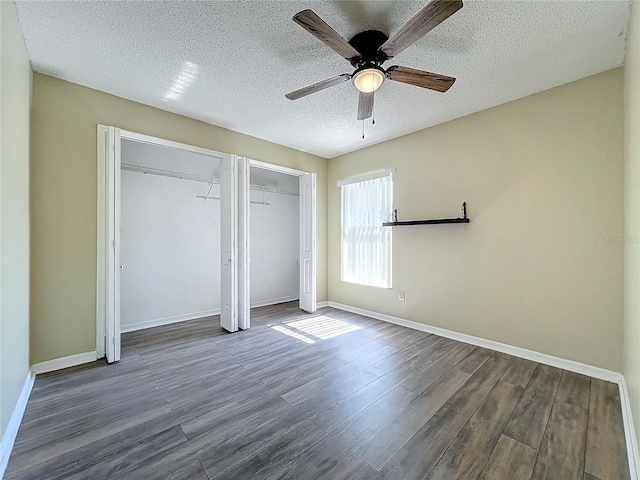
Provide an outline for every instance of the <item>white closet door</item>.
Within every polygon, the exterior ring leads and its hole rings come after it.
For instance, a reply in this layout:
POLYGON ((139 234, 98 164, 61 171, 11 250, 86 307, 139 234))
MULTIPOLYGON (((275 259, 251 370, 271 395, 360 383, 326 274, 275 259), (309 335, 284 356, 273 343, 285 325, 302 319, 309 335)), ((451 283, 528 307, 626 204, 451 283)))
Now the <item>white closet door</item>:
POLYGON ((237 298, 238 289, 237 276, 237 254, 236 250, 237 222, 237 172, 236 167, 237 161, 235 156, 229 155, 222 158, 220 177, 220 222, 221 282, 221 307, 220 322, 222 327, 230 332, 238 331, 237 298))
POLYGON ((300 196, 300 220, 299 224, 300 232, 300 270, 299 307, 304 310, 311 313, 316 312, 316 195, 316 181, 315 174, 310 173, 299 176, 300 196))
POLYGON ((106 163, 107 171, 108 192, 115 192, 109 196, 108 207, 109 228, 108 235, 108 262, 109 276, 108 280, 109 284, 106 309, 105 355, 109 364, 120 360, 121 350, 120 311, 120 240, 121 208, 120 203, 121 179, 120 175, 121 151, 120 128, 108 127, 106 142, 107 159, 106 163))
POLYGON ((239 214, 238 225, 238 323, 239 329, 246 329, 250 328, 250 166, 249 159, 245 158, 238 158, 238 210, 239 214))

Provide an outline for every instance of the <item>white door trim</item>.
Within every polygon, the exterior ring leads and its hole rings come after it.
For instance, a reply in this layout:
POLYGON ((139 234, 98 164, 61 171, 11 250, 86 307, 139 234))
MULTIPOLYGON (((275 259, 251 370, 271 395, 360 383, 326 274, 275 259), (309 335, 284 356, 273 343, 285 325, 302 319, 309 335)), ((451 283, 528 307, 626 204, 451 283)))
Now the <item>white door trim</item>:
POLYGON ((295 176, 301 176, 311 172, 302 171, 287 167, 273 164, 261 161, 249 159, 249 164, 254 167, 277 172, 283 173, 295 176))
POLYGON ((109 188, 107 184, 107 145, 108 127, 103 125, 97 125, 97 264, 96 299, 96 346, 97 358, 103 358, 105 354, 106 330, 106 298, 108 294, 107 282, 108 278, 107 272, 108 268, 107 250, 108 238, 108 220, 109 216, 107 210, 109 188))
POLYGON ((119 204, 119 187, 116 172, 116 165, 119 169, 119 156, 120 130, 112 126, 97 125, 98 145, 97 156, 97 250, 96 307, 96 353, 99 359, 106 356, 109 362, 117 361, 119 357, 119 344, 116 337, 116 331, 119 335, 119 316, 115 309, 119 305, 116 301, 116 267, 118 255, 116 248, 116 211, 119 204))
POLYGON ((238 265, 238 326, 242 331, 250 328, 250 312, 251 308, 250 301, 250 195, 250 164, 248 159, 244 157, 237 157, 238 177, 238 200, 237 204, 238 210, 238 239, 237 243, 238 265))
POLYGON ((111 244, 109 250, 109 284, 111 288, 108 296, 107 317, 107 336, 106 351, 107 361, 111 363, 120 360, 121 347, 120 334, 120 235, 121 214, 120 203, 121 190, 120 185, 121 175, 121 146, 120 129, 115 127, 109 127, 110 133, 108 137, 110 141, 108 162, 109 188, 113 190, 113 194, 109 199, 110 204, 108 209, 110 221, 109 226, 109 238, 111 244))
POLYGON ((222 157, 229 155, 227 154, 204 148, 182 143, 151 136, 134 132, 123 130, 121 130, 121 138, 125 139, 158 146, 162 146, 190 152, 197 153, 209 156, 222 157))
MULTIPOLYGON (((107 342, 115 340, 115 335, 120 336, 119 315, 119 294, 116 290, 116 282, 119 286, 118 274, 120 270, 117 264, 120 252, 119 237, 119 229, 116 224, 117 218, 116 212, 120 204, 119 176, 116 176, 116 166, 113 161, 119 162, 119 151, 115 152, 115 158, 110 154, 109 135, 110 131, 118 147, 122 139, 183 150, 222 159, 231 155, 212 150, 121 129, 111 126, 97 124, 97 267, 96 290, 96 350, 97 358, 105 358, 107 342), (110 336, 108 329, 110 323, 115 327, 110 336), (115 247, 111 248, 115 240, 115 247)), ((119 352, 115 349, 119 359, 119 352)))

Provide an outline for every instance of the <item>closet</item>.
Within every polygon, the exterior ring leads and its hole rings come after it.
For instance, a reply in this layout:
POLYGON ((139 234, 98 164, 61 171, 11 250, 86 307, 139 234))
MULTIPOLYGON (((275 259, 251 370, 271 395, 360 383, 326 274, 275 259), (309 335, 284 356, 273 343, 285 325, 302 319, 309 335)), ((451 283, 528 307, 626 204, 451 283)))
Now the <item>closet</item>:
POLYGON ((213 200, 219 197, 220 158, 177 149, 122 139, 121 174, 121 331, 124 332, 219 314, 220 310, 220 202, 213 200))
POLYGON ((250 307, 299 300, 299 307, 308 312, 316 311, 316 177, 313 173, 127 131, 111 126, 97 125, 98 150, 97 207, 98 223, 96 301, 96 351, 99 358, 106 356, 108 363, 120 360, 122 333, 168 324, 179 330, 181 321, 211 317, 211 326, 220 326, 230 332, 250 328, 250 307))
POLYGON ((297 176, 267 170, 250 166, 250 182, 252 186, 250 193, 250 302, 252 308, 295 300, 299 300, 299 180, 297 176))
MULTIPOLYGON (((220 314, 221 265, 220 236, 220 182, 221 158, 183 150, 123 139, 121 147, 121 246, 120 255, 121 273, 121 331, 125 332, 220 314)), ((250 271, 250 307, 255 307, 299 300, 299 245, 300 241, 299 218, 299 177, 252 166, 249 173, 250 271)))

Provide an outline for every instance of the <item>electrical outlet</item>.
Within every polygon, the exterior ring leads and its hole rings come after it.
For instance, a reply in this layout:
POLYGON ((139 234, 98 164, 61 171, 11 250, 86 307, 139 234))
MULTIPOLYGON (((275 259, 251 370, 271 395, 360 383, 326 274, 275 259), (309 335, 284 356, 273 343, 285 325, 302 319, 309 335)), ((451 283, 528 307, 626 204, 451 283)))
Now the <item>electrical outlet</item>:
POLYGON ((402 290, 398 292, 398 300, 401 301, 405 301, 406 296, 406 292, 403 290, 402 290))

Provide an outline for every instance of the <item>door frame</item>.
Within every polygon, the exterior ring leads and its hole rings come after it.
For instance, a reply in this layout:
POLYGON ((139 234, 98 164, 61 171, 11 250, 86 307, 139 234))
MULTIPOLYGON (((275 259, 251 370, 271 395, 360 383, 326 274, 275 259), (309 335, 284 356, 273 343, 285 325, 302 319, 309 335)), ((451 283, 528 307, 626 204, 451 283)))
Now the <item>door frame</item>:
POLYGON ((96 288, 96 350, 98 359, 104 357, 110 352, 111 361, 118 361, 120 357, 120 343, 115 338, 120 336, 120 270, 119 266, 120 250, 120 201, 121 197, 120 184, 121 144, 122 139, 171 148, 221 158, 234 156, 229 154, 121 129, 117 127, 97 124, 97 265, 96 288), (108 348, 108 341, 112 341, 113 351, 108 348))
POLYGON ((237 183, 238 190, 237 201, 237 252, 238 257, 237 266, 237 283, 238 287, 237 300, 238 328, 244 330, 250 328, 250 290, 250 221, 250 160, 245 157, 236 157, 237 164, 236 165, 238 174, 237 183))

